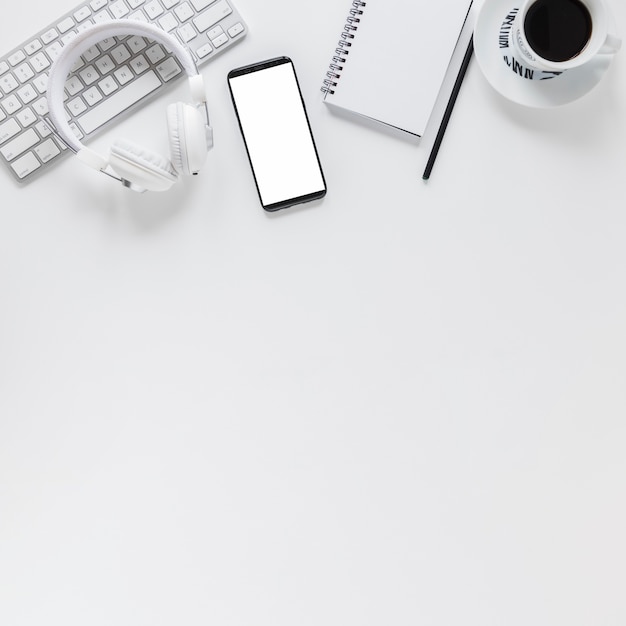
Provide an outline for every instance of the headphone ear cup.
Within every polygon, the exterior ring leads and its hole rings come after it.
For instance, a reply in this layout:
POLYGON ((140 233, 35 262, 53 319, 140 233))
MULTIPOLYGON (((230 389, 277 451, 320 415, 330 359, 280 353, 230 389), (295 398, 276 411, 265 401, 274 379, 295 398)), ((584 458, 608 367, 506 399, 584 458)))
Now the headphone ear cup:
POLYGON ((175 169, 181 174, 189 175, 198 173, 206 160, 208 151, 207 136, 207 126, 199 109, 186 103, 179 102, 168 105, 167 110, 167 120, 172 163, 175 169))
POLYGON ((178 179, 177 173, 168 159, 157 153, 146 149, 127 140, 118 140, 111 148, 109 164, 116 173, 129 182, 132 189, 139 191, 167 191, 178 179))

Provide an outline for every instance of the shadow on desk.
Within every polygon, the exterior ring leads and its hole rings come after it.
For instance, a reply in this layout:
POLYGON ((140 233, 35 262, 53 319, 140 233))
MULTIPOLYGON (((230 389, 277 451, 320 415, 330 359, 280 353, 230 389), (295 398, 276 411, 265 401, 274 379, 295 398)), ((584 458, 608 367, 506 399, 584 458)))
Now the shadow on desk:
POLYGON ((348 122, 369 130, 385 134, 391 137, 397 138, 409 143, 416 145, 420 145, 421 139, 419 136, 407 133, 398 128, 381 123, 369 117, 359 115, 337 107, 323 104, 332 115, 348 122))
POLYGON ((549 137, 551 142, 578 150, 601 148, 608 137, 614 134, 617 121, 621 118, 626 102, 621 101, 616 76, 620 69, 616 61, 596 87, 580 99, 565 105, 548 108, 531 108, 507 100, 488 85, 486 80, 481 77, 489 94, 489 100, 495 111, 505 116, 510 124, 524 131, 549 137))

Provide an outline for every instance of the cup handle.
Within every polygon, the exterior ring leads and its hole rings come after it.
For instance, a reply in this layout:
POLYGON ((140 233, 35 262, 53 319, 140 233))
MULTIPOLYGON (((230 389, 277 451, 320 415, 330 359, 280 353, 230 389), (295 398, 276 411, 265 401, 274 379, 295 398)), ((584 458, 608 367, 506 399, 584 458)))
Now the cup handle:
POLYGON ((598 54, 615 54, 620 48, 622 43, 620 38, 614 35, 608 34, 606 39, 603 45, 600 49, 598 54))

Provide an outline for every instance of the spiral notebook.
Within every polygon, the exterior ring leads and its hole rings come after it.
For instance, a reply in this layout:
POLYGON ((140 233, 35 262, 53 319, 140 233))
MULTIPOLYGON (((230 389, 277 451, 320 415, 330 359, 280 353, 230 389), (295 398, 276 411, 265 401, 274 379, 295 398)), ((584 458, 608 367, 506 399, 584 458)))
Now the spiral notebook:
POLYGON ((463 54, 454 54, 460 42, 460 34, 474 28, 469 22, 471 2, 466 0, 354 0, 322 87, 326 103, 415 136, 422 137, 447 74, 458 72, 463 54))

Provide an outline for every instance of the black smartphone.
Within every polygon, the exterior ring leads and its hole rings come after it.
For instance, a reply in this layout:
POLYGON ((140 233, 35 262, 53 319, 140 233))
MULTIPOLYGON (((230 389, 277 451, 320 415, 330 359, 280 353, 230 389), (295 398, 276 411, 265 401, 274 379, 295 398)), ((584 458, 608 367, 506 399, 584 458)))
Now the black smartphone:
POLYGON ((274 211, 297 204, 321 198, 326 194, 326 184, 293 63, 289 57, 279 57, 232 70, 228 75, 229 88, 262 206, 266 211, 274 211))

